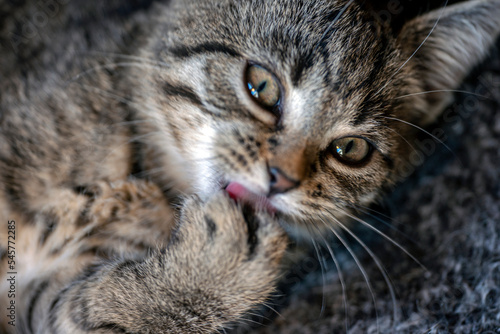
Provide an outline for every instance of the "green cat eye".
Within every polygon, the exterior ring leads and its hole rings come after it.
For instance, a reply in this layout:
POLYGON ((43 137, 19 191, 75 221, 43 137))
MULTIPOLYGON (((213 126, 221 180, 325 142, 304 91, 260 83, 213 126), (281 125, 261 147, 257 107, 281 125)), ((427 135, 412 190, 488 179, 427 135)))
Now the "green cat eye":
POLYGON ((263 67, 256 65, 250 65, 246 72, 246 79, 249 92, 253 99, 262 107, 271 111, 279 105, 281 97, 281 90, 278 81, 274 75, 263 67))
POLYGON ((355 137, 345 137, 337 140, 333 142, 333 152, 336 158, 342 162, 350 164, 358 164, 364 162, 369 156, 371 152, 371 145, 365 140, 361 138, 355 137))

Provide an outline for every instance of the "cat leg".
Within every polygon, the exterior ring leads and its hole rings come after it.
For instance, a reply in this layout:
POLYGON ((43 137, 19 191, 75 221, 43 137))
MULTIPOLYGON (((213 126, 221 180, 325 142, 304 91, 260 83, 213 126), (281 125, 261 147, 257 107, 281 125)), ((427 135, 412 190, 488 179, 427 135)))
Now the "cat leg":
POLYGON ((193 198, 186 202, 174 234, 168 246, 142 259, 115 261, 111 263, 88 267, 84 273, 63 289, 53 293, 52 301, 45 305, 45 322, 35 332, 60 333, 210 333, 235 320, 257 304, 262 303, 273 290, 275 280, 279 274, 279 263, 285 249, 287 240, 283 231, 266 213, 246 213, 225 194, 221 192, 205 203, 200 203, 199 199, 193 198))

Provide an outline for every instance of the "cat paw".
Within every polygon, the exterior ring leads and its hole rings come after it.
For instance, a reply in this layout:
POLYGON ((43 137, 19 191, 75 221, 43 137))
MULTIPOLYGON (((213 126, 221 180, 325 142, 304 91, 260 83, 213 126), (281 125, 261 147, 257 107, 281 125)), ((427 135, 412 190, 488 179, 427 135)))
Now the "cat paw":
POLYGON ((163 213, 164 216, 173 215, 170 209, 166 203, 165 199, 159 188, 154 184, 150 182, 141 180, 129 180, 127 181, 105 182, 99 182, 90 186, 80 187, 79 193, 89 198, 89 204, 86 205, 91 211, 91 215, 97 219, 103 221, 112 219, 119 220, 135 218, 142 216, 147 215, 147 211, 152 211, 152 208, 163 208, 169 211, 163 213))
POLYGON ((99 247, 105 249, 123 249, 122 243, 126 244, 130 249, 141 250, 153 249, 159 246, 167 244, 174 223, 175 213, 156 184, 142 180, 132 179, 127 181, 107 182, 100 182, 84 188, 79 191, 80 195, 87 198, 87 202, 82 209, 76 225, 86 228, 94 233, 88 233, 87 240, 99 247))
POLYGON ((186 290, 204 291, 210 298, 218 300, 218 305, 223 307, 229 318, 237 316, 257 304, 263 302, 273 290, 275 281, 280 274, 280 261, 287 246, 288 240, 284 231, 268 213, 242 207, 230 198, 226 193, 221 191, 206 202, 193 197, 186 202, 176 231, 167 250, 168 255, 173 257, 176 262, 182 263, 185 277, 186 290))

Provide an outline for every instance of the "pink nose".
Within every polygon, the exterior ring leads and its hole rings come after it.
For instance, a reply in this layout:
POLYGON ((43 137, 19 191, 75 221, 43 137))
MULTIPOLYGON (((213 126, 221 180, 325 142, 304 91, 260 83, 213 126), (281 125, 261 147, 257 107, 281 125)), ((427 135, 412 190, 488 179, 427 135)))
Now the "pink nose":
POLYGON ((269 171, 270 175, 270 191, 269 195, 284 193, 298 186, 300 182, 290 178, 278 168, 271 167, 269 171))

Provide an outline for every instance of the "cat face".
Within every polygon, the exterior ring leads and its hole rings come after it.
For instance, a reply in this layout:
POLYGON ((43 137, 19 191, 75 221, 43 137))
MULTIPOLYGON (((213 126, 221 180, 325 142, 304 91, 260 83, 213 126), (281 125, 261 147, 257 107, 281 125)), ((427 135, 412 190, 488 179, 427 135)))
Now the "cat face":
MULTIPOLYGON (((434 119, 449 95, 412 95, 426 90, 451 89, 457 86, 469 68, 462 69, 452 79, 439 81, 430 77, 432 61, 422 61, 432 53, 432 46, 422 48, 423 57, 407 61, 436 23, 435 12, 409 23, 398 37, 393 37, 387 27, 379 25, 353 1, 253 1, 180 1, 171 12, 160 15, 159 24, 143 53, 144 58, 157 60, 159 66, 155 70, 140 74, 144 88, 137 99, 144 107, 140 114, 151 123, 144 131, 148 133, 147 146, 154 148, 153 167, 162 166, 177 175, 178 187, 206 198, 224 187, 236 198, 274 212, 288 222, 312 231, 325 227, 375 200, 382 191, 398 179, 398 172, 410 153, 413 127, 406 123, 425 124, 434 119), (430 69, 425 71, 419 70, 425 65, 430 69)), ((443 35, 456 30, 436 31, 432 40, 444 42, 443 35)))

